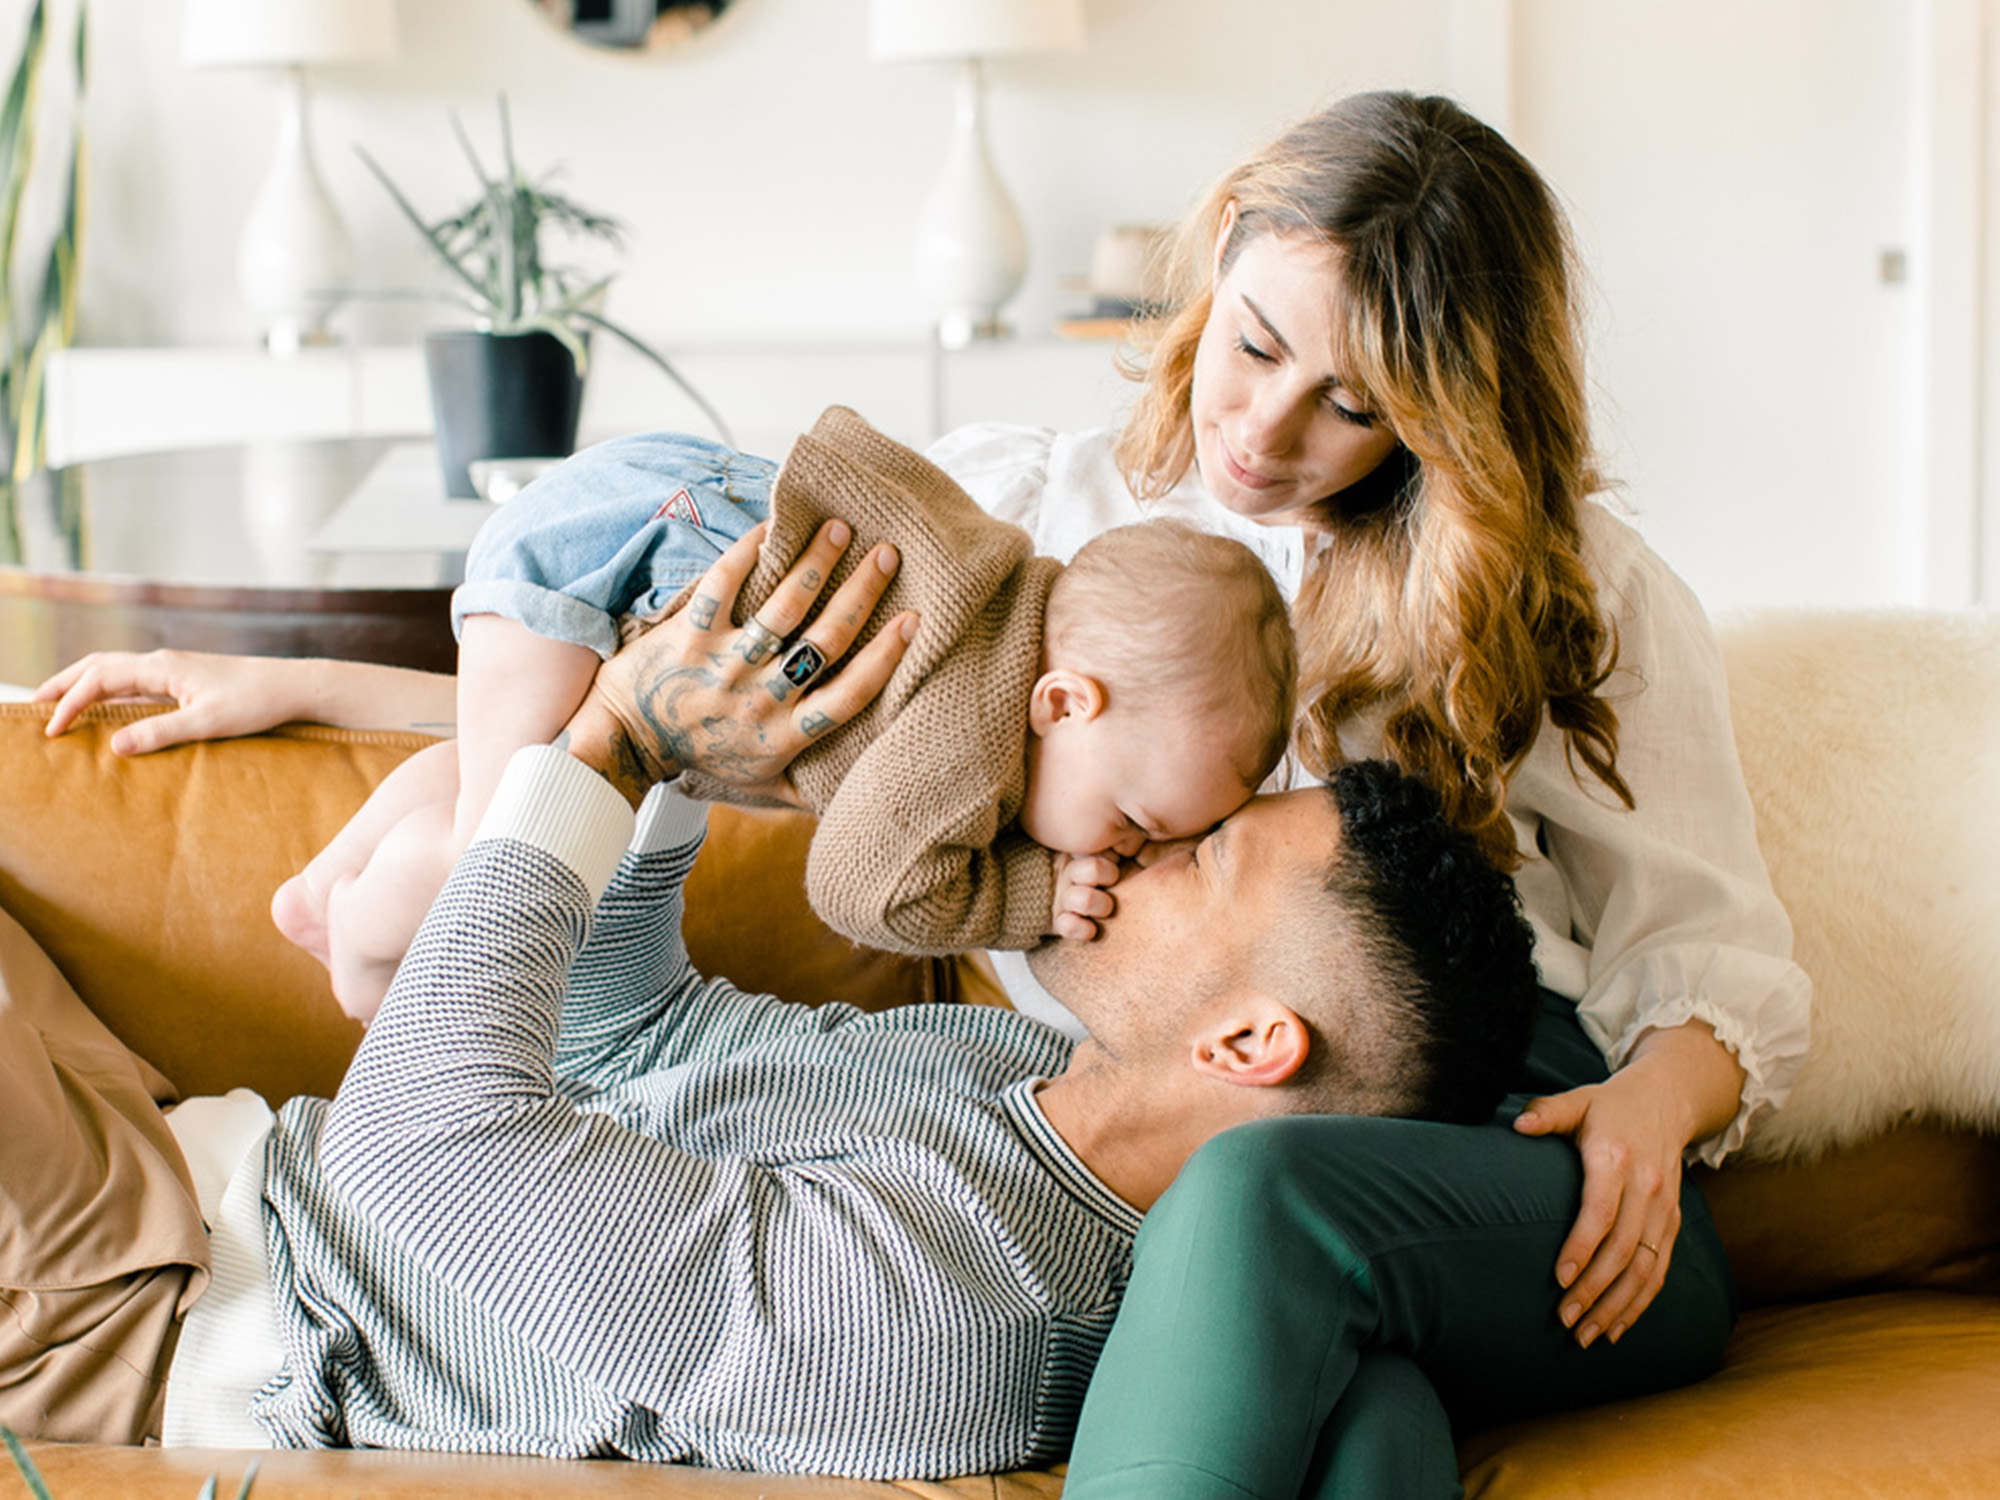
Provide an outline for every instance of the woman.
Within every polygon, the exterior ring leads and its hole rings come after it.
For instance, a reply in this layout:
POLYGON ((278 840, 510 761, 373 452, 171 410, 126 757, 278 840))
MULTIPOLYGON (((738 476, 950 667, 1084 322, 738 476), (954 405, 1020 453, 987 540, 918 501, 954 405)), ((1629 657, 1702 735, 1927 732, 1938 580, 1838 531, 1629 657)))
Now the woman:
MULTIPOLYGON (((1735 1310, 1727 1265, 1682 1158, 1721 1159, 1783 1094, 1804 1049, 1808 992, 1758 851, 1729 727, 1721 661, 1697 602, 1636 535, 1595 504, 1569 237, 1545 183, 1500 137, 1445 100, 1359 95, 1303 122, 1222 180, 1182 235, 1179 305, 1152 352, 1141 396, 1121 433, 1072 436, 983 427, 948 436, 931 454, 985 504, 1062 557, 1103 528, 1164 511, 1251 543, 1294 597, 1302 648, 1300 758, 1315 773, 1372 750, 1424 773, 1515 879, 1536 930, 1546 1009, 1518 1098, 1489 1128, 1326 1118, 1243 1127, 1204 1147, 1147 1219, 1126 1303, 1087 1401, 1066 1491, 1072 1498, 1455 1494, 1449 1421, 1577 1404, 1694 1380, 1715 1366, 1735 1310)), ((135 749, 166 736, 269 724, 273 705, 154 666, 145 681, 129 661, 74 668, 49 686, 70 707, 102 691, 140 688, 180 698, 191 721, 152 720, 124 731, 135 749)), ((303 672, 281 713, 337 719, 345 704, 306 699, 303 672)), ((1050 1001, 1007 973, 1017 1003, 1057 1019, 1050 1001)))
POLYGON ((1211 1143, 1148 1218, 1124 1308, 1087 1402, 1065 1494, 1070 1497, 1456 1494, 1450 1433, 1432 1387, 1467 1420, 1559 1407, 1681 1383, 1714 1368, 1734 1312, 1728 1267, 1681 1159, 1719 1160, 1784 1092, 1804 1050, 1809 991, 1763 867, 1731 738, 1720 658, 1697 602, 1635 535, 1595 504, 1569 236, 1548 188, 1519 153, 1447 100, 1360 95, 1301 123, 1220 181, 1180 238, 1179 306, 1152 351, 1145 388, 1117 441, 986 430, 953 435, 933 456, 1053 553, 1147 508, 1206 517, 1257 545, 1294 597, 1302 654, 1300 750, 1308 770, 1376 751, 1426 774, 1515 879, 1537 931, 1546 1013, 1509 1123, 1471 1132, 1330 1118, 1247 1128, 1211 1143))

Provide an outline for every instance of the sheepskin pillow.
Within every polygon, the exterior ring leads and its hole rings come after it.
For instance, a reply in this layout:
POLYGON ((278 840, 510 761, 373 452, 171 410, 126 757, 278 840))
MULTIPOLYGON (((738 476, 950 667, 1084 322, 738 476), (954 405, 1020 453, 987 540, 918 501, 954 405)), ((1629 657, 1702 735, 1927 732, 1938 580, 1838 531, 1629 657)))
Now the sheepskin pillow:
POLYGON ((1988 1129, 2000 1124, 2000 613, 1851 610, 1744 615, 1725 621, 1722 631, 1736 735, 1772 879, 1794 922, 1797 960, 1814 981, 1811 1048, 1788 1104, 1758 1121, 1744 1150, 1751 1157, 1811 1157, 1831 1146, 1855 1143, 1913 1117, 1988 1129))

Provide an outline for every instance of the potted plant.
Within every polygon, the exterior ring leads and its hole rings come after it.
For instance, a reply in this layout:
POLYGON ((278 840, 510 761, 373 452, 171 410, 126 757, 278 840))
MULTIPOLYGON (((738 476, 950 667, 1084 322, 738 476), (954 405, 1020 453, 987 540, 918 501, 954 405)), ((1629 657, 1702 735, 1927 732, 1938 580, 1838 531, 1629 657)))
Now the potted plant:
POLYGON ((596 330, 624 342, 661 370, 694 401, 725 442, 730 441, 726 423, 661 353, 596 310, 610 281, 549 259, 561 238, 622 246, 622 225, 590 211, 524 174, 516 161, 506 100, 500 97, 501 173, 489 176, 455 112, 451 123, 481 191, 463 210, 435 221, 427 221, 375 160, 362 150, 361 157, 448 271, 457 293, 475 314, 475 328, 431 331, 425 338, 426 363, 446 491, 456 499, 476 496, 467 465, 481 459, 561 457, 573 452, 591 334, 596 330))

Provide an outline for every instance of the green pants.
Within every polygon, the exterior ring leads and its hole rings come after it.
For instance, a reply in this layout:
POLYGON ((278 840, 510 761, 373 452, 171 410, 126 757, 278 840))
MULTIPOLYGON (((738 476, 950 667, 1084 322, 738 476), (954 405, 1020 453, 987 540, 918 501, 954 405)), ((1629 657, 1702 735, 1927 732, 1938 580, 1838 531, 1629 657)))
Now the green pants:
POLYGON ((1736 1312, 1733 1277, 1697 1189, 1682 1187, 1683 1224, 1663 1292, 1619 1341, 1580 1349, 1558 1319, 1557 1253, 1578 1212, 1582 1168, 1567 1139, 1520 1137, 1507 1124, 1529 1097, 1602 1080, 1606 1068, 1565 1000, 1547 994, 1523 1086, 1488 1126, 1460 1127, 1360 1117, 1296 1116, 1235 1128, 1201 1148, 1148 1216, 1138 1240, 1132 1281, 1084 1404, 1064 1500, 1383 1500, 1459 1494, 1450 1422, 1484 1422, 1636 1395, 1692 1382, 1715 1370, 1736 1312))

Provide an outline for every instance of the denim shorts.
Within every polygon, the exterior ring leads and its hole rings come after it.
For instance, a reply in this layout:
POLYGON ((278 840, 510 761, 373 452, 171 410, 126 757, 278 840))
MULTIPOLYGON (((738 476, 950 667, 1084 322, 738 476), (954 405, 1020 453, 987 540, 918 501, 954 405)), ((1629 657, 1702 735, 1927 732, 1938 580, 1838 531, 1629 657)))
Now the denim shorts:
POLYGON ((481 526, 468 553, 465 581, 453 594, 452 616, 455 633, 469 614, 491 613, 517 620, 539 636, 586 646, 606 658, 617 649, 620 618, 655 613, 706 571, 727 547, 768 516, 776 463, 679 432, 620 438, 586 449, 524 488, 481 526))

